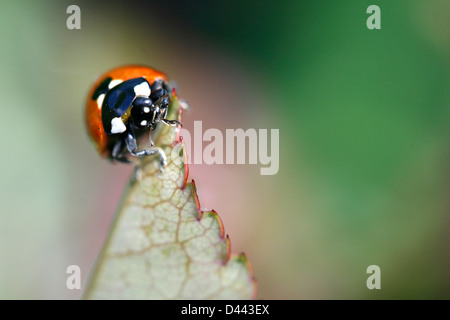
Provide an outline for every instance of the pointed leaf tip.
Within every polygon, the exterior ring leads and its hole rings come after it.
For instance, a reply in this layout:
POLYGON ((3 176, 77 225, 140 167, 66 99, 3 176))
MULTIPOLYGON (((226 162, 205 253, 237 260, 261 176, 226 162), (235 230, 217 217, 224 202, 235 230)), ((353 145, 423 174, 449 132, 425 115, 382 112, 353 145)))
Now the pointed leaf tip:
MULTIPOLYGON (((195 182, 187 183, 188 169, 184 144, 178 128, 164 126, 160 128, 155 144, 163 148, 168 156, 168 163, 163 172, 159 173, 159 159, 151 157, 144 159, 142 169, 143 175, 141 180, 131 184, 125 192, 122 203, 118 211, 107 240, 95 266, 85 293, 86 299, 248 299, 256 297, 256 285, 252 269, 244 254, 236 256, 230 254, 230 241, 219 215, 214 211, 201 211, 195 182), (184 161, 178 161, 170 156, 180 143, 184 161)), ((174 92, 171 106, 168 115, 168 119, 180 118, 180 111, 177 97, 174 92)))

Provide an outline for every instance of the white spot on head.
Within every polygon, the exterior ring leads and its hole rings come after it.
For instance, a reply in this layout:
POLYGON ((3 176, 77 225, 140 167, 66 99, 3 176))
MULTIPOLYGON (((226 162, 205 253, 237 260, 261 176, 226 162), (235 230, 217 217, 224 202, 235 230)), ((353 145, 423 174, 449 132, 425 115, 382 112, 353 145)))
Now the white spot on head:
POLYGON ((144 107, 143 110, 144 113, 149 113, 150 112, 150 108, 148 107, 144 107))
POLYGON ((147 82, 143 82, 143 83, 134 87, 134 91, 137 96, 150 96, 151 92, 151 90, 149 85, 147 82))
POLYGON ((114 80, 113 80, 109 83, 108 88, 111 89, 119 84, 123 82, 124 81, 120 79, 116 79, 114 80))
POLYGON ((126 131, 126 127, 121 118, 120 117, 116 117, 111 120, 111 125, 112 127, 111 132, 112 134, 121 133, 125 131, 126 131))
POLYGON ((147 121, 146 120, 142 120, 140 124, 142 126, 146 126, 147 125, 147 121))
POLYGON ((103 108, 102 107, 103 102, 105 97, 105 94, 101 94, 97 99, 98 110, 99 109, 103 108))

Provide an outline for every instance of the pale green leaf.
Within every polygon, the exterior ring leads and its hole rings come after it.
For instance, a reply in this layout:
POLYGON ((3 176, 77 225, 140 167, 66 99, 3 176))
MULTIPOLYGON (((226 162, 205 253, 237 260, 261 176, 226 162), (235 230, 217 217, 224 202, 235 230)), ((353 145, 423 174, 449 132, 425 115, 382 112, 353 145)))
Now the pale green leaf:
MULTIPOLYGON (((179 158, 170 155, 177 153, 183 154, 184 146, 178 137, 176 128, 163 126, 156 140, 156 145, 162 147, 167 154, 168 164, 160 174, 158 156, 146 158, 142 167, 142 178, 137 182, 132 182, 126 191, 107 240, 91 275, 85 294, 86 299, 247 299, 254 298, 256 286, 251 269, 244 255, 230 255, 230 243, 218 216, 214 211, 204 212, 200 210, 194 182, 186 184, 187 174, 187 167, 179 158)), ((181 116, 178 100, 174 94, 168 117, 173 119, 181 116)))

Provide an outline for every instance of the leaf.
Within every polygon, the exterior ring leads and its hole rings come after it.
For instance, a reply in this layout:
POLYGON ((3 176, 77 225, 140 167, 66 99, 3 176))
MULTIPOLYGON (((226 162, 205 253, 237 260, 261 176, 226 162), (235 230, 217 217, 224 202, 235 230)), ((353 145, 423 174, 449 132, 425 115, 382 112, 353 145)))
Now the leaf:
MULTIPOLYGON (((142 178, 137 182, 131 182, 123 198, 122 204, 117 213, 107 240, 95 266, 85 293, 85 299, 247 299, 254 298, 256 291, 256 284, 250 267, 244 254, 230 256, 230 241, 216 212, 212 211, 201 212, 194 181, 187 184, 188 168, 184 159, 184 144, 178 136, 178 128, 163 126, 154 145, 162 147, 167 156, 168 163, 161 174, 159 170, 159 160, 157 156, 145 157, 142 166, 142 178), (181 154, 181 158, 175 155, 181 154)), ((181 111, 179 101, 174 93, 167 119, 181 118, 181 111)))

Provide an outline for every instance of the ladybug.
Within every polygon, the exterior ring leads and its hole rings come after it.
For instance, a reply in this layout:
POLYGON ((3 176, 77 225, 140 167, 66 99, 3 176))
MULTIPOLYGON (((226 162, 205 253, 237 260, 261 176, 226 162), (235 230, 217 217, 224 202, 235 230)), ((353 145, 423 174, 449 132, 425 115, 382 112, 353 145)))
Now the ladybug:
POLYGON ((168 107, 171 102, 170 91, 171 91, 166 74, 146 66, 131 65, 116 68, 102 75, 91 88, 86 101, 85 119, 88 133, 98 152, 102 157, 117 161, 130 163, 132 157, 140 157, 158 154, 160 161, 160 169, 166 165, 166 155, 161 148, 155 147, 151 138, 151 133, 160 122, 170 126, 182 125, 179 121, 166 119, 168 107), (138 150, 137 139, 145 133, 149 133, 151 147, 143 150, 138 150))

